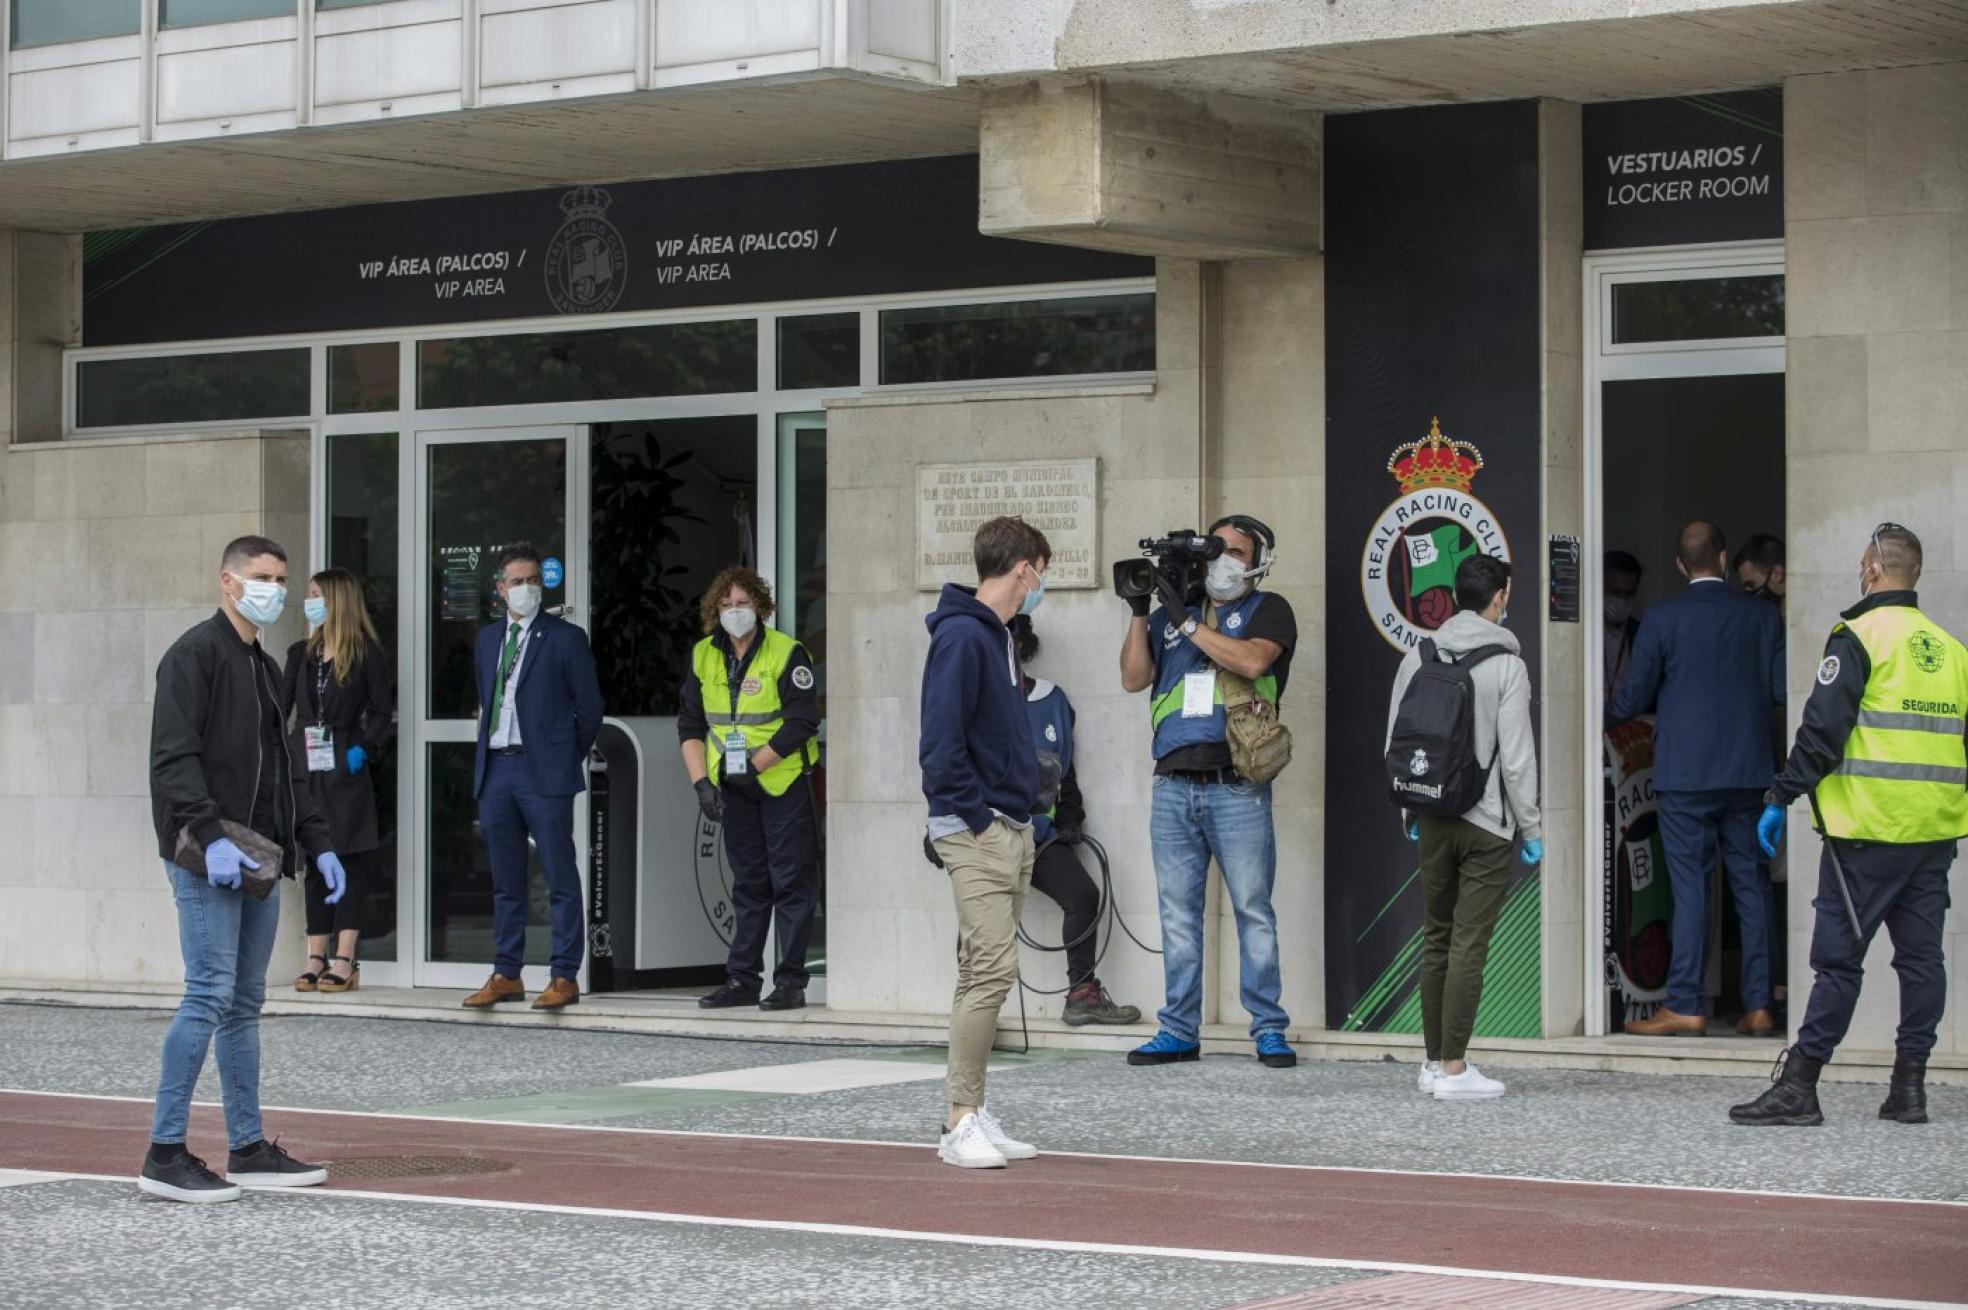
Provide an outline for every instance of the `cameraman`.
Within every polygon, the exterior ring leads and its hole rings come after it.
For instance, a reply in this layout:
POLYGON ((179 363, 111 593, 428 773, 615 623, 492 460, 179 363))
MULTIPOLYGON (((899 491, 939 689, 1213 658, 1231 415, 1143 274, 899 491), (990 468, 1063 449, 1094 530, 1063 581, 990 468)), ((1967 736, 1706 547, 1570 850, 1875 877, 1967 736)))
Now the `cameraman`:
POLYGON ((1270 786, 1242 779, 1232 768, 1219 669, 1249 680, 1260 698, 1275 706, 1286 684, 1296 633, 1295 617, 1285 598, 1255 589, 1274 563, 1275 536, 1267 526, 1246 515, 1228 515, 1210 526, 1224 548, 1204 569, 1200 587, 1167 566, 1165 555, 1153 572, 1159 605, 1150 616, 1150 595, 1129 598, 1133 613, 1120 656, 1121 683, 1129 693, 1150 689, 1155 767, 1151 812, 1151 834, 1164 954, 1166 999, 1155 1038, 1127 1055, 1132 1065, 1156 1065, 1199 1059, 1204 890, 1211 856, 1216 858, 1235 911, 1239 938, 1241 1002, 1250 1014, 1257 1058, 1269 1068, 1291 1068, 1297 1056, 1282 1036, 1289 1019, 1280 1002, 1280 968, 1271 896, 1276 860, 1270 786))

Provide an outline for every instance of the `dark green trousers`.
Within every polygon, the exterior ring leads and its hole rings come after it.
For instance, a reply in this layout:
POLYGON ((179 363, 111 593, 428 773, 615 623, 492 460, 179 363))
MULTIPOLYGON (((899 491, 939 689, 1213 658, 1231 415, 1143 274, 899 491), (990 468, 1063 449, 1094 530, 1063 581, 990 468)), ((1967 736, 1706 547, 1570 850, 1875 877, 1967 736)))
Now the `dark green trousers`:
POLYGON ((1419 820, 1420 873, 1425 907, 1420 983, 1423 1028, 1427 1059, 1462 1061, 1476 1020, 1489 945, 1509 887, 1513 844, 1463 820, 1422 816, 1419 820))

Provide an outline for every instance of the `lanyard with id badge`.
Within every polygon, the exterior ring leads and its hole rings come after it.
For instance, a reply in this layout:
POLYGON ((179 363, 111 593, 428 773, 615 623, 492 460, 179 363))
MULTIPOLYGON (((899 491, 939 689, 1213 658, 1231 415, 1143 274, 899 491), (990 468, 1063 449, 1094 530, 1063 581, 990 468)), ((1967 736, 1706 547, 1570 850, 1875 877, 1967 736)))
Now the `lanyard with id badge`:
MULTIPOLYGON (((749 747, 741 729, 734 723, 730 727, 722 740, 724 776, 729 779, 749 776, 749 747)), ((731 713, 736 719, 741 689, 737 662, 727 657, 727 698, 731 713)))
POLYGON ((310 772, 333 772, 336 766, 332 732, 325 723, 325 698, 328 676, 327 661, 317 657, 314 662, 316 675, 314 703, 317 717, 315 724, 303 727, 307 767, 310 772))

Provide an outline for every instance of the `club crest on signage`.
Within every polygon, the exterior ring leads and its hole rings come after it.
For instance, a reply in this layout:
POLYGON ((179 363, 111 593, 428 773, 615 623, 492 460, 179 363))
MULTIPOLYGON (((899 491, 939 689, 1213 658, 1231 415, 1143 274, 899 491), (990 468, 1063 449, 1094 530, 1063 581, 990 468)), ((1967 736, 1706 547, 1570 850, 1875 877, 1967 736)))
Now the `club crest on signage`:
POLYGON ((605 189, 582 185, 564 193, 559 203, 565 221, 550 241, 544 261, 546 288, 552 304, 563 314, 606 312, 614 307, 627 287, 626 247, 619 233, 604 216, 613 199, 605 189))
POLYGON ((1378 632, 1396 650, 1406 652, 1443 624, 1455 612, 1454 580, 1457 567, 1466 558, 1483 553, 1508 562, 1511 553, 1499 519, 1471 490, 1475 476, 1485 466, 1476 445, 1444 436, 1438 419, 1432 419, 1427 437, 1396 447, 1386 465, 1402 492, 1375 520, 1363 550, 1361 576, 1363 600, 1378 632))

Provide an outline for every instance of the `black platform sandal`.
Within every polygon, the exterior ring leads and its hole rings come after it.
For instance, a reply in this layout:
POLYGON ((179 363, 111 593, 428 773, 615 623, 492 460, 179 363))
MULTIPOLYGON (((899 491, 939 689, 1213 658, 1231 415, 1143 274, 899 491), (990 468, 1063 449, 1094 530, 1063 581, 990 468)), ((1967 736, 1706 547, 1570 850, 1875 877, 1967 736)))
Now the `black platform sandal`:
POLYGON ((301 992, 313 992, 319 990, 320 972, 324 972, 329 962, 329 957, 311 953, 306 957, 309 962, 320 959, 324 966, 323 971, 307 971, 298 975, 294 981, 294 990, 301 992))
POLYGON ((352 957, 336 955, 329 958, 333 961, 347 962, 350 966, 350 971, 346 976, 337 974, 332 971, 332 962, 328 969, 323 972, 318 981, 318 990, 325 993, 341 993, 356 989, 359 985, 359 965, 352 957))

